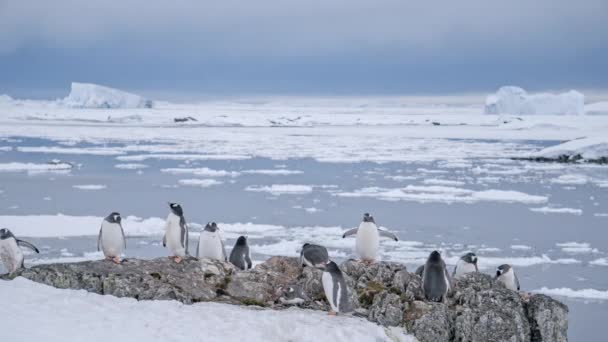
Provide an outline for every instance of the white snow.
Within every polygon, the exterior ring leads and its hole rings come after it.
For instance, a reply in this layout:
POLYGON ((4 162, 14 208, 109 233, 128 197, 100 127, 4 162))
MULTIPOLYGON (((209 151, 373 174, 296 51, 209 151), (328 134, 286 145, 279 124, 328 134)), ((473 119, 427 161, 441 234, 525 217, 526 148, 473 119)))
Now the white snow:
POLYGON ((9 163, 0 163, 0 172, 45 172, 64 171, 68 171, 72 169, 72 165, 65 163, 44 163, 46 164, 30 163, 13 162, 9 163))
POLYGON ((472 203, 485 201, 494 202, 543 203, 547 201, 547 197, 543 196, 532 195, 516 191, 508 190, 497 190, 493 189, 478 191, 454 187, 438 186, 417 186, 409 185, 403 188, 389 188, 369 187, 356 190, 352 192, 342 192, 332 193, 336 196, 347 197, 370 197, 382 200, 393 201, 403 200, 408 201, 414 201, 422 203, 436 202, 443 203, 472 203))
POLYGON ((86 184, 84 185, 74 185, 71 187, 81 190, 101 190, 107 188, 107 186, 106 185, 94 184, 86 184))
POLYGON ((290 175, 301 174, 304 172, 299 170, 276 169, 256 169, 254 170, 246 170, 242 171, 242 173, 247 174, 258 174, 275 176, 280 175, 290 175))
POLYGON ((286 310, 270 310, 215 303, 200 303, 185 305, 176 301, 138 301, 134 299, 99 295, 80 290, 57 289, 18 277, 12 281, 0 281, 0 302, 12 304, 0 306, 0 315, 4 327, 11 327, 2 331, 2 340, 17 341, 26 339, 53 342, 84 341, 110 341, 115 339, 137 341, 188 341, 197 340, 220 341, 306 341, 324 340, 339 341, 414 341, 413 337, 406 335, 402 329, 387 329, 361 318, 346 316, 331 317, 323 312, 293 308, 286 310))
POLYGON ((245 188, 246 191, 259 192, 266 192, 274 195, 293 194, 305 194, 313 192, 313 187, 309 185, 284 184, 273 184, 269 186, 249 186, 245 188))
POLYGON ((588 115, 608 115, 608 101, 602 101, 598 102, 592 103, 585 105, 585 113, 588 115))
POLYGON ((104 108, 108 109, 119 108, 152 108, 152 101, 144 99, 140 96, 116 89, 89 83, 81 83, 73 82, 71 85, 71 90, 69 95, 60 102, 66 106, 78 108, 104 108))
POLYGON ((548 147, 531 155, 535 157, 556 158, 564 155, 571 156, 579 155, 586 159, 598 159, 604 157, 608 157, 608 136, 604 134, 601 136, 589 137, 572 140, 554 146, 548 147))
POLYGON ((546 207, 530 208, 529 207, 530 211, 537 212, 545 214, 555 213, 560 214, 567 214, 580 215, 583 213, 582 209, 566 208, 560 208, 550 207, 544 206, 546 207))
POLYGON ((148 167, 149 166, 145 164, 135 163, 125 163, 123 164, 115 164, 114 167, 119 169, 132 170, 139 169, 143 169, 148 167))
POLYGON ((542 293, 551 296, 557 296, 574 298, 587 299, 608 300, 608 291, 605 291, 593 289, 585 289, 577 290, 569 288, 556 288, 552 289, 545 287, 543 287, 540 289, 532 291, 533 292, 542 293))
POLYGON ((584 114, 584 96, 582 93, 572 90, 568 92, 559 94, 542 93, 534 94, 528 94, 524 89, 513 86, 503 86, 494 94, 488 95, 486 99, 485 112, 487 114, 535 115, 580 115, 584 114))
POLYGON ((223 184, 223 182, 215 180, 216 179, 181 179, 177 182, 181 185, 185 186, 204 187, 202 188, 223 184))

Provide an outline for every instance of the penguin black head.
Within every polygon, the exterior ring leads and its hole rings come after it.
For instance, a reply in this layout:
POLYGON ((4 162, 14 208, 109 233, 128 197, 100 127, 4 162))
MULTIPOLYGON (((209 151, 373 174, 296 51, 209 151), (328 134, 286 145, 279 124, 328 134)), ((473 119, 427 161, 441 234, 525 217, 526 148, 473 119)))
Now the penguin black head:
POLYGON ((174 214, 181 217, 182 215, 183 217, 183 211, 181 206, 177 203, 169 203, 169 206, 173 214, 174 214))
POLYGON ((511 266, 507 264, 503 264, 503 265, 498 266, 496 274, 496 277, 498 277, 505 273, 507 273, 511 268, 511 266))
POLYGON ((244 236, 239 236, 239 237, 236 242, 236 245, 240 245, 243 246, 247 244, 247 238, 244 236))
POLYGON ((338 266, 334 261, 329 261, 325 266, 325 271, 331 273, 340 273, 341 275, 341 271, 338 266))
POLYGON ((478 259, 475 253, 469 252, 462 256, 461 259, 462 260, 468 263, 470 263, 476 265, 478 259))
POLYGON ((303 248, 304 248, 310 245, 309 243, 304 243, 302 247, 303 248))
POLYGON ((108 215, 105 219, 107 221, 111 223, 116 223, 120 224, 121 222, 121 218, 120 213, 116 212, 112 212, 112 213, 108 215))
POLYGON ((429 261, 433 262, 437 262, 441 260, 441 254, 437 251, 432 251, 429 257, 429 261))
POLYGON ((4 240, 5 239, 9 238, 14 237, 14 236, 11 231, 7 228, 4 228, 0 229, 0 239, 4 240))
POLYGON ((363 222, 370 222, 375 223, 373 216, 372 217, 369 213, 365 213, 363 218, 363 222))
POLYGON ((215 222, 210 222, 212 223, 207 223, 204 229, 205 231, 214 232, 218 230, 219 228, 215 222))

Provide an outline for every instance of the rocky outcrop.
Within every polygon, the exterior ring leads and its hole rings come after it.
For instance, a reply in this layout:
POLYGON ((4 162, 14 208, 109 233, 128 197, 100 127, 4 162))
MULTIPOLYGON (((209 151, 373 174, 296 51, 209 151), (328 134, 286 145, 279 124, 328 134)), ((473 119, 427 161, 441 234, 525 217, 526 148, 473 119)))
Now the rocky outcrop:
MULTIPOLYGON (((565 305, 549 297, 538 294, 522 296, 493 281, 491 277, 482 273, 470 274, 455 282, 454 287, 444 304, 424 301, 420 278, 398 263, 383 262, 368 266, 356 261, 346 261, 341 266, 350 290, 351 300, 356 314, 384 326, 403 326, 420 341, 567 341, 568 309, 565 305)), ((179 265, 166 258, 150 260, 129 259, 119 265, 104 260, 65 264, 38 265, 0 278, 9 279, 20 276, 59 288, 82 289, 96 293, 147 300, 177 300, 188 304, 203 301, 213 301, 246 305, 255 305, 280 309, 293 305, 319 310, 329 310, 323 291, 320 270, 307 267, 302 269, 297 258, 273 257, 249 271, 238 270, 230 264, 216 260, 187 258, 179 265)))

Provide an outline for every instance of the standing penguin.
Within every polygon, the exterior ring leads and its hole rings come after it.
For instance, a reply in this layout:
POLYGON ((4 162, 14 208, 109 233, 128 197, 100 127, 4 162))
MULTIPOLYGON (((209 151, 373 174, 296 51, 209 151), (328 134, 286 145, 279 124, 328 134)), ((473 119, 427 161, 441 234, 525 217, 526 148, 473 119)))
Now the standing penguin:
POLYGON ((393 234, 387 231, 379 230, 375 223, 374 218, 369 214, 365 212, 363 219, 358 228, 354 228, 344 233, 343 238, 356 234, 356 244, 355 249, 361 260, 365 263, 373 263, 377 259, 377 255, 379 244, 379 237, 381 236, 390 238, 395 241, 399 239, 393 234))
POLYGON ((496 274, 496 280, 504 285, 508 289, 515 291, 520 291, 520 286, 519 281, 515 273, 515 272, 511 266, 507 264, 502 265, 498 266, 496 274))
POLYGON ((247 243, 247 238, 244 236, 240 236, 237 240, 233 249, 230 254, 229 261, 238 268, 242 270, 251 269, 252 265, 250 256, 249 247, 247 243))
POLYGON ((116 212, 113 212, 103 219, 99 233, 98 238, 97 251, 103 250, 104 256, 108 259, 112 260, 115 264, 120 264, 121 260, 120 257, 126 247, 126 241, 123 229, 121 223, 121 218, 120 214, 116 212))
POLYGON ((324 271, 322 274, 322 283, 325 295, 330 305, 331 309, 328 315, 335 315, 338 313, 344 313, 352 311, 352 308, 349 301, 348 289, 342 272, 334 261, 330 261, 326 266, 324 271))
POLYGON ((324 268, 329 261, 328 251, 325 247, 318 245, 313 244, 305 243, 302 248, 300 258, 300 265, 305 266, 320 268, 324 268))
POLYGON ((215 259, 223 261, 227 260, 223 242, 219 233, 219 228, 215 222, 207 224, 202 232, 201 231, 197 248, 197 258, 208 258, 215 259))
POLYGON ((422 285, 425 296, 427 300, 438 302, 444 301, 450 289, 450 278, 445 263, 441 257, 440 253, 434 250, 430 255, 422 270, 422 285))
POLYGON ((172 257, 176 263, 180 263, 184 257, 188 254, 188 227, 184 217, 182 207, 176 203, 169 203, 170 211, 165 224, 165 234, 163 238, 163 246, 168 248, 173 255, 172 257))
POLYGON ((474 253, 470 252, 462 256, 458 261, 454 269, 452 276, 454 278, 458 278, 465 274, 469 273, 478 272, 477 260, 479 259, 477 257, 474 253))
POLYGON ((24 267, 24 255, 20 248, 20 246, 26 247, 38 253, 40 252, 35 246, 28 242, 16 238, 9 229, 5 228, 0 229, 0 258, 8 272, 12 273, 24 267))

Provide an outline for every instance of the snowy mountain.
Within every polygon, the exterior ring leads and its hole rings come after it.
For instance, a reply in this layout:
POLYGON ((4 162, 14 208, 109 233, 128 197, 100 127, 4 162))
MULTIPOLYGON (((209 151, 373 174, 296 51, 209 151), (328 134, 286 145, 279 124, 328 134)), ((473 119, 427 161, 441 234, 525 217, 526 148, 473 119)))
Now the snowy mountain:
POLYGON ((578 91, 572 90, 566 93, 556 94, 547 93, 529 94, 523 89, 515 86, 503 86, 494 94, 488 95, 486 99, 485 109, 485 113, 488 114, 537 115, 581 115, 585 113, 584 100, 584 95, 578 91))
POLYGON ((94 84, 73 82, 71 85, 71 91, 67 98, 59 101, 65 105, 77 108, 152 108, 153 102, 138 95, 107 87, 94 84))

